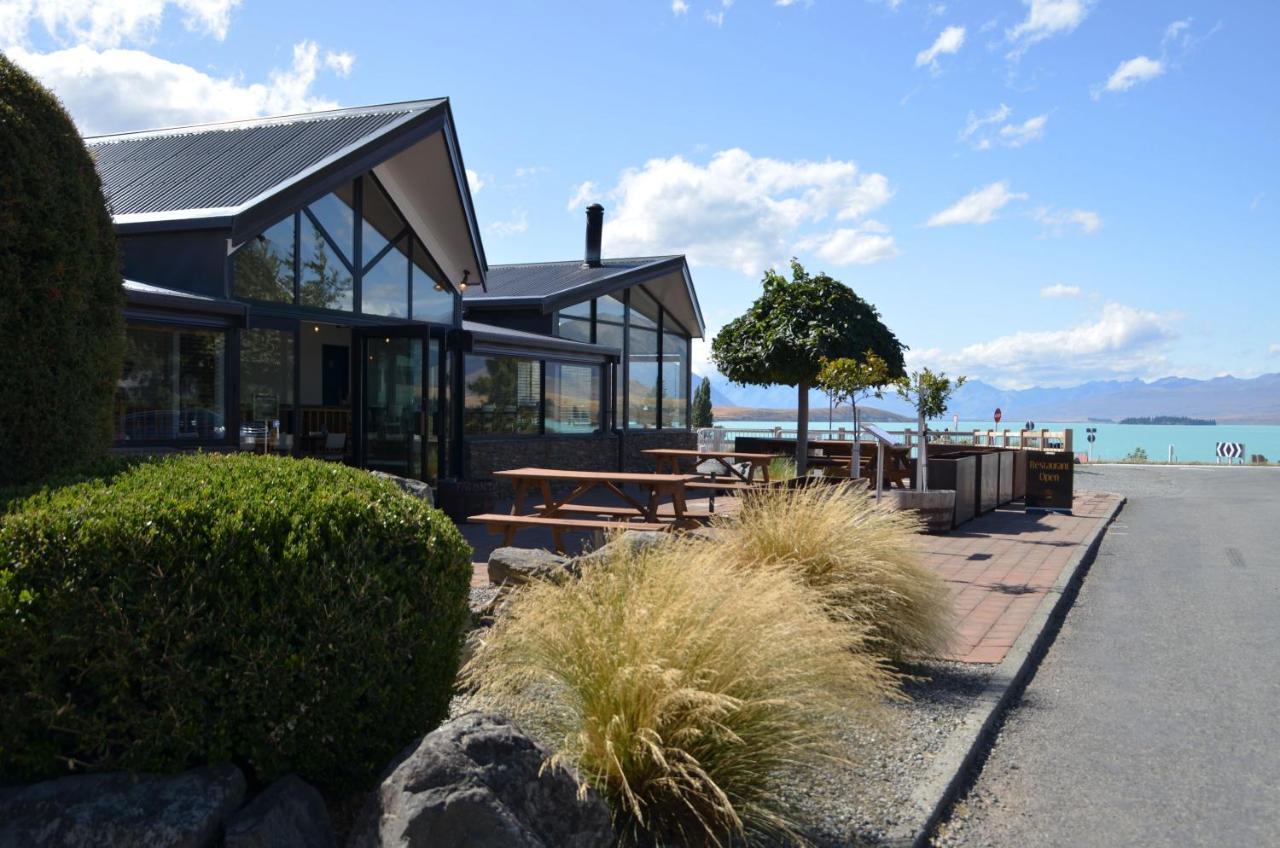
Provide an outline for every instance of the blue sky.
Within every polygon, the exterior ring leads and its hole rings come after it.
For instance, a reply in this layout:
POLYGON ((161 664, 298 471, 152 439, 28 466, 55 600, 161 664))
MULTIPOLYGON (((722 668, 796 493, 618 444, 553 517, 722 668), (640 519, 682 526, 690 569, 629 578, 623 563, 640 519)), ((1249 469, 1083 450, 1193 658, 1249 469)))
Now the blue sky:
POLYGON ((739 313, 756 294, 762 269, 797 255, 812 270, 825 269, 873 302, 912 351, 910 360, 1012 387, 1068 384, 1105 377, 1252 375, 1280 369, 1280 166, 1280 56, 1273 47, 1280 7, 1273 3, 1004 0, 932 2, 869 0, 632 0, 628 2, 307 3, 256 0, 0 0, 0 48, 54 87, 87 133, 448 95, 452 100, 490 262, 575 258, 581 254, 585 203, 604 203, 607 255, 687 253, 711 331, 739 313))

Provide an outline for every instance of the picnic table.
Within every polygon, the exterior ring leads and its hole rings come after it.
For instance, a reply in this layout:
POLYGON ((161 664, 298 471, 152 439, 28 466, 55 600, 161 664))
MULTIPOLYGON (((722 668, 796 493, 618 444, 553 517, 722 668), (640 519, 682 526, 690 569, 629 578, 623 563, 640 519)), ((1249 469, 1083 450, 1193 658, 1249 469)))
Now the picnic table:
POLYGON ((748 484, 752 483, 758 470, 762 473, 762 482, 769 482, 769 464, 780 455, 737 451, 722 451, 687 449, 645 449, 643 453, 654 457, 656 470, 661 473, 666 467, 671 473, 679 473, 681 460, 692 460, 695 468, 705 462, 714 461, 724 468, 726 474, 748 484), (737 467, 734 460, 748 464, 749 468, 745 474, 737 467))

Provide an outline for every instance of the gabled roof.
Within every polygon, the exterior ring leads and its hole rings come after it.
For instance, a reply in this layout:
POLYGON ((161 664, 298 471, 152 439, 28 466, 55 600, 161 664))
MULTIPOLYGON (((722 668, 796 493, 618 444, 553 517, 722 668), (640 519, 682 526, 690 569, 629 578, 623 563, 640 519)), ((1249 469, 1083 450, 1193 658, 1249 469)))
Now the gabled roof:
POLYGON ((565 351, 616 357, 620 356, 620 350, 611 346, 588 343, 552 336, 548 336, 475 321, 465 320, 462 325, 463 329, 473 334, 476 341, 503 344, 509 344, 523 348, 533 348, 554 351, 565 351))
POLYGON ((580 260, 572 261, 498 265, 490 266, 485 291, 468 288, 464 294, 464 304, 470 308, 536 307, 546 312, 648 282, 666 281, 662 291, 649 291, 662 302, 678 293, 684 301, 681 309, 672 309, 695 335, 700 336, 705 328, 684 255, 665 256, 606 259, 597 266, 589 266, 580 260), (668 285, 675 276, 682 282, 675 286, 668 285))

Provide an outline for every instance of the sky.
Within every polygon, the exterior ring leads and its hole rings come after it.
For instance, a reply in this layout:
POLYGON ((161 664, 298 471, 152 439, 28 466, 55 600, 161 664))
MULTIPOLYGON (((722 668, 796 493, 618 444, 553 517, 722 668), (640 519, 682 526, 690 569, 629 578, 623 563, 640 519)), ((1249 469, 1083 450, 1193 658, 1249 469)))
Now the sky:
MULTIPOLYGON (((1272 2, 1069 0, 600 0, 330 3, 306 0, 0 0, 0 49, 55 90, 86 134, 445 96, 450 96, 490 263, 575 259, 583 252, 584 206, 604 204, 606 256, 686 254, 711 336, 758 296, 762 272, 795 258, 844 282, 879 309, 885 322, 910 349, 907 361, 1011 388, 1070 385, 1093 379, 1248 376, 1280 370, 1280 50, 1280 5, 1272 2)), ((695 343, 695 372, 708 373, 709 343, 695 343)))

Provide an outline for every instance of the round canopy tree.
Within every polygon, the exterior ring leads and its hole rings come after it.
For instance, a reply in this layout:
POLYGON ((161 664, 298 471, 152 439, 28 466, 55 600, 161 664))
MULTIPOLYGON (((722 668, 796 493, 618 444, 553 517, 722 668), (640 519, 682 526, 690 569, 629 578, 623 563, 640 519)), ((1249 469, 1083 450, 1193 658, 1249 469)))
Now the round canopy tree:
POLYGON ((735 383, 754 385, 786 384, 798 388, 796 465, 798 474, 803 475, 807 467, 808 397, 826 360, 848 357, 860 360, 869 350, 883 361, 891 379, 904 375, 903 345, 881 321, 878 311, 847 286, 825 274, 810 275, 796 259, 791 260, 792 277, 790 281, 771 269, 764 274, 763 292, 746 313, 727 324, 712 342, 712 360, 723 375, 735 383))
POLYGON ((71 119, 54 96, 4 56, 0 55, 0 198, 0 349, 5 350, 5 365, 0 370, 0 431, 6 438, 0 456, 0 484, 33 482, 61 469, 72 469, 95 460, 108 449, 112 436, 111 416, 115 385, 121 374, 123 349, 122 282, 114 229, 94 163, 71 119))

